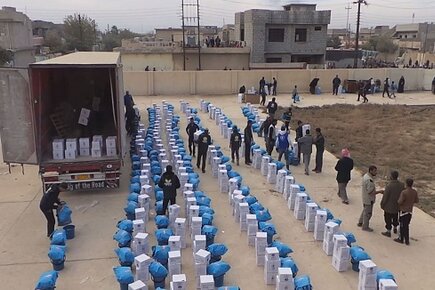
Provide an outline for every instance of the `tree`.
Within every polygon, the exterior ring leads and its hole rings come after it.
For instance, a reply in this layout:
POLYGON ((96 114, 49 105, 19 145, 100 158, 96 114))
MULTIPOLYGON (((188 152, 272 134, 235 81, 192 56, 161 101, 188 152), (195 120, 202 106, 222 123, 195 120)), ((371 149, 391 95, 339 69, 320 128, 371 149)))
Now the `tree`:
POLYGON ((368 50, 375 50, 381 53, 387 53, 385 54, 393 53, 397 51, 398 47, 391 39, 385 36, 381 36, 379 37, 373 37, 369 39, 370 40, 363 45, 362 44, 362 48, 368 50))
POLYGON ((13 59, 13 52, 9 50, 3 49, 5 48, 0 47, 0 66, 3 66, 8 63, 12 61, 13 59))
POLYGON ((51 52, 61 52, 65 50, 65 48, 61 37, 59 33, 55 30, 49 30, 46 35, 44 39, 44 45, 49 47, 51 52))
POLYGON ((135 37, 139 35, 127 29, 118 29, 117 26, 112 26, 110 30, 111 31, 106 31, 106 32, 103 36, 103 46, 104 50, 108 51, 112 51, 114 47, 118 47, 122 45, 122 39, 130 39, 135 37))
POLYGON ((95 20, 90 18, 85 15, 77 14, 66 16, 64 23, 64 28, 66 43, 68 49, 72 50, 76 49, 80 51, 88 51, 92 50, 92 46, 96 44, 97 26, 95 20))
POLYGON ((337 36, 333 36, 335 37, 328 37, 327 42, 327 47, 333 47, 335 49, 340 48, 341 44, 341 41, 339 37, 337 36))

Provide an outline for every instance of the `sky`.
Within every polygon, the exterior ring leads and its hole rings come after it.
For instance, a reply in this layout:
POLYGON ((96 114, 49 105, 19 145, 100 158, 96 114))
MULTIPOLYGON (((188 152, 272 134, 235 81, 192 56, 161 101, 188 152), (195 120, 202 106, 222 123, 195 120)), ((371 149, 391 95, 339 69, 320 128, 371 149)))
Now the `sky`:
MULTIPOLYGON (((1 0, 0 5, 16 7, 18 11, 25 13, 33 20, 43 20, 61 23, 67 15, 78 13, 84 14, 96 20, 100 30, 105 30, 109 26, 115 25, 119 28, 127 28, 135 32, 142 33, 150 32, 155 28, 181 27, 181 0, 57 0, 1 0)), ((353 31, 356 25, 357 6, 350 1, 330 0, 298 1, 266 0, 200 0, 200 13, 201 25, 215 25, 234 24, 234 16, 236 12, 252 9, 282 9, 282 5, 293 3, 317 3, 317 10, 332 10, 330 28, 346 28, 347 14, 349 10, 349 25, 353 31), (346 10, 347 5, 352 9, 346 10)), ((409 23, 416 22, 435 22, 435 2, 431 0, 367 0, 369 6, 362 6, 361 27, 372 27, 378 25, 387 25, 392 26, 396 24, 409 23)), ((196 3, 196 0, 183 0, 187 3, 196 3)))

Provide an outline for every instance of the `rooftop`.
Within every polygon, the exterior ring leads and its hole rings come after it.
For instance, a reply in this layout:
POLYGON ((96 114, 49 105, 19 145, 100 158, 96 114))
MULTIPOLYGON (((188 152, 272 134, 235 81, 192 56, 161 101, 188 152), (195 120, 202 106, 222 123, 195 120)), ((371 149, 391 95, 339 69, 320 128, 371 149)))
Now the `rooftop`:
POLYGON ((118 52, 77 52, 69 54, 35 63, 32 65, 115 65, 119 63, 119 59, 120 53, 118 52))

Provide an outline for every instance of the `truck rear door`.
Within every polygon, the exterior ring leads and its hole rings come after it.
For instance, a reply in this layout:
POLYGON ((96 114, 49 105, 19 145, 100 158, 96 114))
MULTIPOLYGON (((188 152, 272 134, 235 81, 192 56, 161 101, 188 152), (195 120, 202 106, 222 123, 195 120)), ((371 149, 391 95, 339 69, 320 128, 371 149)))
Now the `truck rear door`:
POLYGON ((2 68, 0 71, 0 135, 4 162, 8 163, 29 164, 38 164, 38 160, 36 148, 35 135, 35 129, 33 121, 33 102, 31 97, 28 69, 8 68, 2 68))

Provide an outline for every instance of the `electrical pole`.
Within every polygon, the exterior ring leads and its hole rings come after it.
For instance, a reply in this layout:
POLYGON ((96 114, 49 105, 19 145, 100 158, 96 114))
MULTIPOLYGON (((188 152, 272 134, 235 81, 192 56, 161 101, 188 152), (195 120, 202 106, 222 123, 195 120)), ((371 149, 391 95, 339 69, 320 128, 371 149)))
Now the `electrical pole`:
POLYGON ((347 49, 350 41, 350 37, 349 20, 349 13, 352 8, 350 5, 350 4, 349 2, 347 7, 344 8, 347 10, 347 14, 346 31, 346 47, 347 49))
POLYGON ((197 12, 197 20, 198 38, 198 69, 201 70, 201 45, 200 34, 201 36, 200 29, 200 11, 199 0, 196 0, 197 12))
POLYGON ((182 38, 183 36, 182 42, 183 60, 183 69, 185 72, 186 68, 186 60, 185 43, 185 25, 184 8, 185 8, 184 4, 184 0, 182 0, 182 38))
POLYGON ((357 19, 356 33, 355 44, 354 63, 354 68, 357 68, 358 66, 358 62, 359 38, 359 32, 360 24, 361 8, 361 4, 368 5, 366 1, 364 0, 359 0, 355 2, 352 3, 357 4, 358 4, 357 19))
POLYGON ((83 41, 83 32, 82 25, 81 16, 82 15, 78 14, 79 27, 80 43, 81 48, 82 50, 84 46, 83 41))

